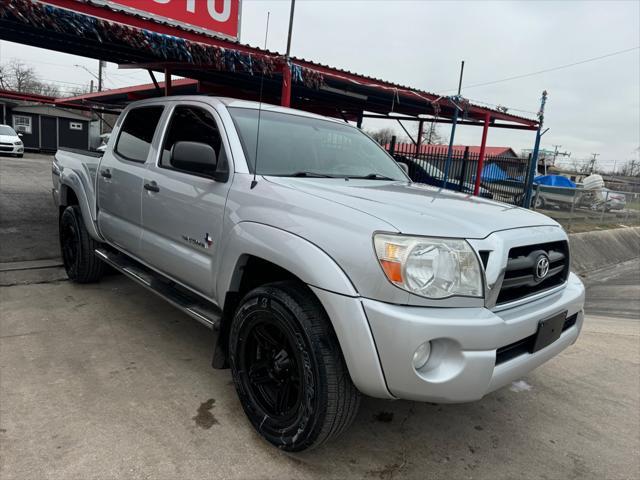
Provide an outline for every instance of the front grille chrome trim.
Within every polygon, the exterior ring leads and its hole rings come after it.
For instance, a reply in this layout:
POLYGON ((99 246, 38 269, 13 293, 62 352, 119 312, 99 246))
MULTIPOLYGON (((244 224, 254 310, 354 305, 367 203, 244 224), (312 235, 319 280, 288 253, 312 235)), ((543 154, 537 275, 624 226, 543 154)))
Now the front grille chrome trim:
POLYGON ((560 291, 566 287, 568 281, 566 281, 561 284, 545 290, 542 290, 531 295, 525 296, 513 301, 499 304, 491 309, 493 312, 497 312, 522 305, 539 299, 560 291))

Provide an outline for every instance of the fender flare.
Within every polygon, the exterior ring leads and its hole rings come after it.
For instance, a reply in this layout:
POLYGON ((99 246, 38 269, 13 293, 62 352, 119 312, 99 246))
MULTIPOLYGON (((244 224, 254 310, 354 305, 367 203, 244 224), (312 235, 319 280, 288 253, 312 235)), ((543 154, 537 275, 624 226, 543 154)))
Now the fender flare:
POLYGON ((77 199, 82 214, 83 222, 90 236, 97 241, 101 242, 104 241, 97 230, 95 223, 95 216, 86 194, 86 187, 81 180, 77 173, 72 171, 71 172, 63 171, 60 176, 60 190, 59 205, 67 207, 68 203, 67 196, 69 190, 73 191, 77 199))
POLYGON ((347 275, 329 255, 319 247, 302 237, 279 228, 259 223, 246 221, 236 224, 226 237, 220 259, 218 281, 216 285, 218 299, 224 299, 227 292, 237 291, 241 279, 242 267, 249 256, 254 256, 273 263, 286 270, 308 285, 332 292, 352 297, 360 296, 347 275))
MULTIPOLYGON (((379 398, 394 399, 387 388, 374 339, 357 291, 347 275, 330 255, 311 242, 293 233, 268 225, 252 222, 239 222, 226 238, 221 254, 220 273, 216 286, 218 298, 226 300, 228 292, 237 292, 242 275, 242 268, 251 255, 270 262, 288 271, 309 286, 325 310, 335 332, 351 378, 358 389, 364 394, 379 398)), ((221 331, 214 355, 213 365, 223 365, 223 355, 216 357, 224 337, 221 331)))

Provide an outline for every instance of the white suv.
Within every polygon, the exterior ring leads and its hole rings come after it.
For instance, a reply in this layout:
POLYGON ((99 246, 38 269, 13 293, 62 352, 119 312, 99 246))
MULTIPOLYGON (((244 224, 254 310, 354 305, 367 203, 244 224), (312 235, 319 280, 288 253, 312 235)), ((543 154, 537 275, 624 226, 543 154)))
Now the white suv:
POLYGON ((19 134, 11 127, 7 125, 0 125, 0 153, 6 153, 15 155, 20 158, 23 157, 24 151, 24 145, 21 139, 21 134, 19 134))

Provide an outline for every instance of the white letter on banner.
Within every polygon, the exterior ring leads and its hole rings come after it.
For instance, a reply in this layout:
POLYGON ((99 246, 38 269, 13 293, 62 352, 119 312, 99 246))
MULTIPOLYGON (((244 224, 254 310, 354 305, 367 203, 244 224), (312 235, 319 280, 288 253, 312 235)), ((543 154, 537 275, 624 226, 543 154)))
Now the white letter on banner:
POLYGON ((224 0, 222 12, 217 12, 215 4, 216 4, 216 0, 208 0, 207 4, 208 12, 211 18, 219 22, 225 22, 230 19, 231 9, 231 0, 224 0))

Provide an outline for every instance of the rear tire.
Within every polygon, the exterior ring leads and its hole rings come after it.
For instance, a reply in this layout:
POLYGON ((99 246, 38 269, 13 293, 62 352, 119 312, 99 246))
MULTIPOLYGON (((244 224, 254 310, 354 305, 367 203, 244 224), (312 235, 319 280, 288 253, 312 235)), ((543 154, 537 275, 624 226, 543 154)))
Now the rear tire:
POLYGON ((303 286, 293 282, 277 282, 256 288, 244 297, 232 321, 229 342, 229 359, 235 386, 244 410, 252 425, 267 441, 284 450, 294 452, 316 447, 341 434, 353 422, 359 406, 360 394, 351 381, 337 339, 327 316, 317 298, 303 286))
POLYGON ((104 272, 105 264, 96 257, 93 251, 101 246, 100 242, 95 241, 89 234, 85 227, 82 217, 80 207, 76 205, 66 207, 61 216, 59 227, 62 256, 65 269, 69 279, 77 283, 91 283, 99 281, 104 272))

